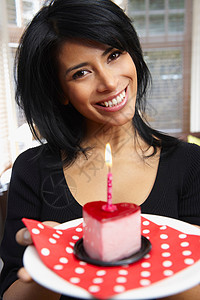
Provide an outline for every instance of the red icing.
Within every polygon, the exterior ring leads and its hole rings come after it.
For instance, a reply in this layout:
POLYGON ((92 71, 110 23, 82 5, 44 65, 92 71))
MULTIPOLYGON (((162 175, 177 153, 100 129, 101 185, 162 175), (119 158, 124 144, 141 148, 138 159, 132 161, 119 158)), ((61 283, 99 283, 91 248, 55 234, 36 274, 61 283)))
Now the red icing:
POLYGON ((131 203, 118 203, 114 205, 117 207, 117 210, 116 210, 112 212, 103 210, 103 208, 102 208, 105 204, 105 202, 103 201, 92 201, 94 202, 90 202, 84 205, 83 210, 93 217, 94 218, 101 222, 104 222, 109 221, 112 219, 116 219, 124 217, 140 210, 140 207, 135 204, 131 203))

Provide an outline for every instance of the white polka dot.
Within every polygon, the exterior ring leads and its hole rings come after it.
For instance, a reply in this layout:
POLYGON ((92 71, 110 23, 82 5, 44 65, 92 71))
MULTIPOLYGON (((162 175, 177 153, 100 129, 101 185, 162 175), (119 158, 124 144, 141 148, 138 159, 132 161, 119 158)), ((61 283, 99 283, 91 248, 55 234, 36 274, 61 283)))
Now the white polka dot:
POLYGON ((171 270, 164 270, 163 274, 166 276, 172 276, 173 275, 173 271, 171 270))
POLYGON ((80 261, 79 264, 83 266, 87 265, 87 263, 83 261, 80 261))
POLYGON ((107 273, 106 272, 105 270, 100 270, 96 272, 96 275, 99 276, 103 276, 107 273))
POLYGON ((51 238, 49 238, 49 242, 52 244, 56 244, 57 242, 55 239, 51 238))
POLYGON ((169 267, 172 266, 172 262, 170 261, 165 261, 161 264, 165 267, 169 267))
POLYGON ((168 235, 164 234, 161 234, 160 237, 162 239, 168 239, 168 235))
POLYGON ((99 292, 100 288, 100 287, 96 285, 93 285, 88 288, 89 292, 94 293, 99 292))
POLYGON ((171 253, 169 252, 163 252, 162 255, 162 257, 170 257, 171 255, 171 253))
POLYGON ((144 257, 144 259, 148 259, 152 256, 150 254, 146 254, 144 257))
POLYGON ((126 270, 119 270, 118 273, 120 275, 128 275, 128 271, 126 270))
POLYGON ((117 293, 119 293, 124 292, 125 288, 125 287, 121 285, 117 285, 115 286, 114 286, 113 290, 117 293))
POLYGON ((42 248, 41 250, 41 254, 44 256, 48 256, 50 254, 50 250, 46 248, 42 248))
POLYGON ((59 238, 61 237, 59 235, 54 233, 53 236, 53 237, 58 239, 59 238))
POLYGON ((44 229, 44 225, 40 223, 37 225, 40 229, 44 229))
POLYGON ((125 277, 120 276, 122 277, 117 277, 116 280, 117 283, 126 283, 127 282, 127 278, 125 277))
POLYGON ((73 277, 69 279, 70 282, 74 284, 78 284, 80 282, 80 278, 76 277, 73 277))
POLYGON ((73 253, 73 249, 70 247, 66 247, 66 252, 70 254, 73 253))
POLYGON ((93 281, 94 284, 99 284, 103 282, 103 278, 94 278, 93 281))
POLYGON ((163 225, 165 226, 161 226, 160 229, 161 230, 166 230, 167 228, 167 226, 163 225))
POLYGON ((56 234, 57 232, 60 236, 61 234, 62 236, 63 232, 59 230, 56 230, 56 234))
POLYGON ((192 254, 193 253, 189 250, 186 250, 181 253, 185 256, 188 256, 192 254))
POLYGON ((53 268, 56 270, 62 270, 63 268, 63 266, 61 265, 55 265, 53 268))
POLYGON ((141 277, 148 277, 152 274, 148 271, 142 271, 141 273, 141 277))
POLYGON ((73 248, 75 244, 76 243, 71 242, 69 243, 73 248))
POLYGON ((151 223, 149 221, 143 221, 143 225, 147 226, 151 223))
POLYGON ((32 231, 33 234, 40 234, 40 230, 36 228, 33 228, 32 231))
POLYGON ((78 232, 82 232, 84 230, 81 228, 76 228, 77 233, 78 232))
POLYGON ((187 237, 187 235, 185 234, 180 234, 179 237, 181 239, 183 239, 187 237))
POLYGON ((83 274, 85 272, 84 268, 78 267, 75 269, 75 273, 79 274, 83 274))
POLYGON ((167 244, 162 244, 161 247, 163 250, 169 249, 171 247, 167 244))
POLYGON ((149 284, 151 283, 150 280, 146 279, 142 279, 141 281, 140 279, 140 285, 145 286, 151 285, 149 284))
POLYGON ((143 229, 143 234, 147 234, 151 231, 147 229, 146 229, 144 231, 143 229))
POLYGON ((148 268, 152 265, 148 262, 144 262, 140 265, 144 268, 148 268))
POLYGON ((185 264, 190 265, 194 264, 194 260, 190 258, 186 258, 184 261, 185 264))
POLYGON ((79 240, 79 237, 74 235, 73 237, 72 235, 72 239, 75 240, 79 240))
POLYGON ((62 257, 59 259, 60 263, 67 264, 68 263, 68 259, 66 257, 62 257))
POLYGON ((181 245, 181 247, 185 247, 189 246, 189 243, 187 242, 183 242, 179 245, 181 245))

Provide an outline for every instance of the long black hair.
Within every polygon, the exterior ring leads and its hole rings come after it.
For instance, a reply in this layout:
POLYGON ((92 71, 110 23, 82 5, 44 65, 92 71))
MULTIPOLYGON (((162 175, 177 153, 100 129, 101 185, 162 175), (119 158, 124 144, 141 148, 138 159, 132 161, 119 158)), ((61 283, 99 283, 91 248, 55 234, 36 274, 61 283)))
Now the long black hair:
POLYGON ((144 115, 146 104, 146 93, 151 77, 147 66, 144 60, 139 40, 136 32, 130 20, 123 10, 110 0, 54 0, 42 7, 42 8, 33 19, 22 36, 16 57, 16 101, 24 110, 27 121, 34 135, 39 138, 35 128, 35 124, 38 129, 42 137, 46 139, 52 149, 65 151, 66 161, 68 164, 74 161, 80 152, 87 152, 81 147, 81 143, 84 137, 85 124, 83 116, 71 105, 62 105, 63 92, 58 77, 57 56, 61 45, 68 40, 72 38, 78 38, 95 41, 106 44, 118 49, 127 51, 131 56, 137 69, 137 82, 138 82, 135 114, 133 120, 133 125, 136 133, 151 146, 153 146, 155 155, 157 147, 163 146, 168 150, 177 143, 176 139, 168 137, 151 128, 144 119, 144 115))

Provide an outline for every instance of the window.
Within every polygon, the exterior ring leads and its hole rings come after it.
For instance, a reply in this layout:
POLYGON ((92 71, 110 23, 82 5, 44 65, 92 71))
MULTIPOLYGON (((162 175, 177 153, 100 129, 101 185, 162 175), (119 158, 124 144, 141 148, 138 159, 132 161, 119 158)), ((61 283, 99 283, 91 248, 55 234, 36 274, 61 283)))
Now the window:
MULTIPOLYGON (((18 127, 24 124, 25 121, 23 115, 15 105, 14 96, 13 71, 13 65, 15 53, 18 43, 18 42, 26 24, 31 20, 34 14, 38 11, 42 1, 40 0, 0 0, 0 32, 0 66, 1 64, 0 73, 0 154, 1 158, 0 163, 0 175, 6 168, 10 166, 19 153, 30 144, 25 141, 26 136, 18 132, 18 127)), ((21 129, 28 134, 30 142, 30 131, 29 133, 26 126, 21 129)))
POLYGON ((151 72, 153 80, 152 90, 148 98, 149 105, 147 111, 147 118, 150 124, 155 128, 170 134, 179 136, 184 132, 190 132, 190 76, 191 36, 191 28, 192 0, 128 0, 126 3, 127 12, 132 20, 140 38, 146 62, 151 72))

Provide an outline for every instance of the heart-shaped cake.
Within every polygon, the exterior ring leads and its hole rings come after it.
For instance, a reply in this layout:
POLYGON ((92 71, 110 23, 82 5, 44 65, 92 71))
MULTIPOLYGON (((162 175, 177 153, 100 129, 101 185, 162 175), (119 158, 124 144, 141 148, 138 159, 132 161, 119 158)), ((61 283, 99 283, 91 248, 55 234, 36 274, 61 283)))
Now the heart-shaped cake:
POLYGON ((132 203, 121 203, 115 204, 117 210, 111 211, 107 211, 103 209, 105 202, 101 201, 93 201, 95 202, 90 202, 84 205, 83 210, 83 245, 86 252, 91 258, 107 262, 109 261, 113 261, 125 258, 140 250, 141 246, 141 212, 140 207, 132 203))

